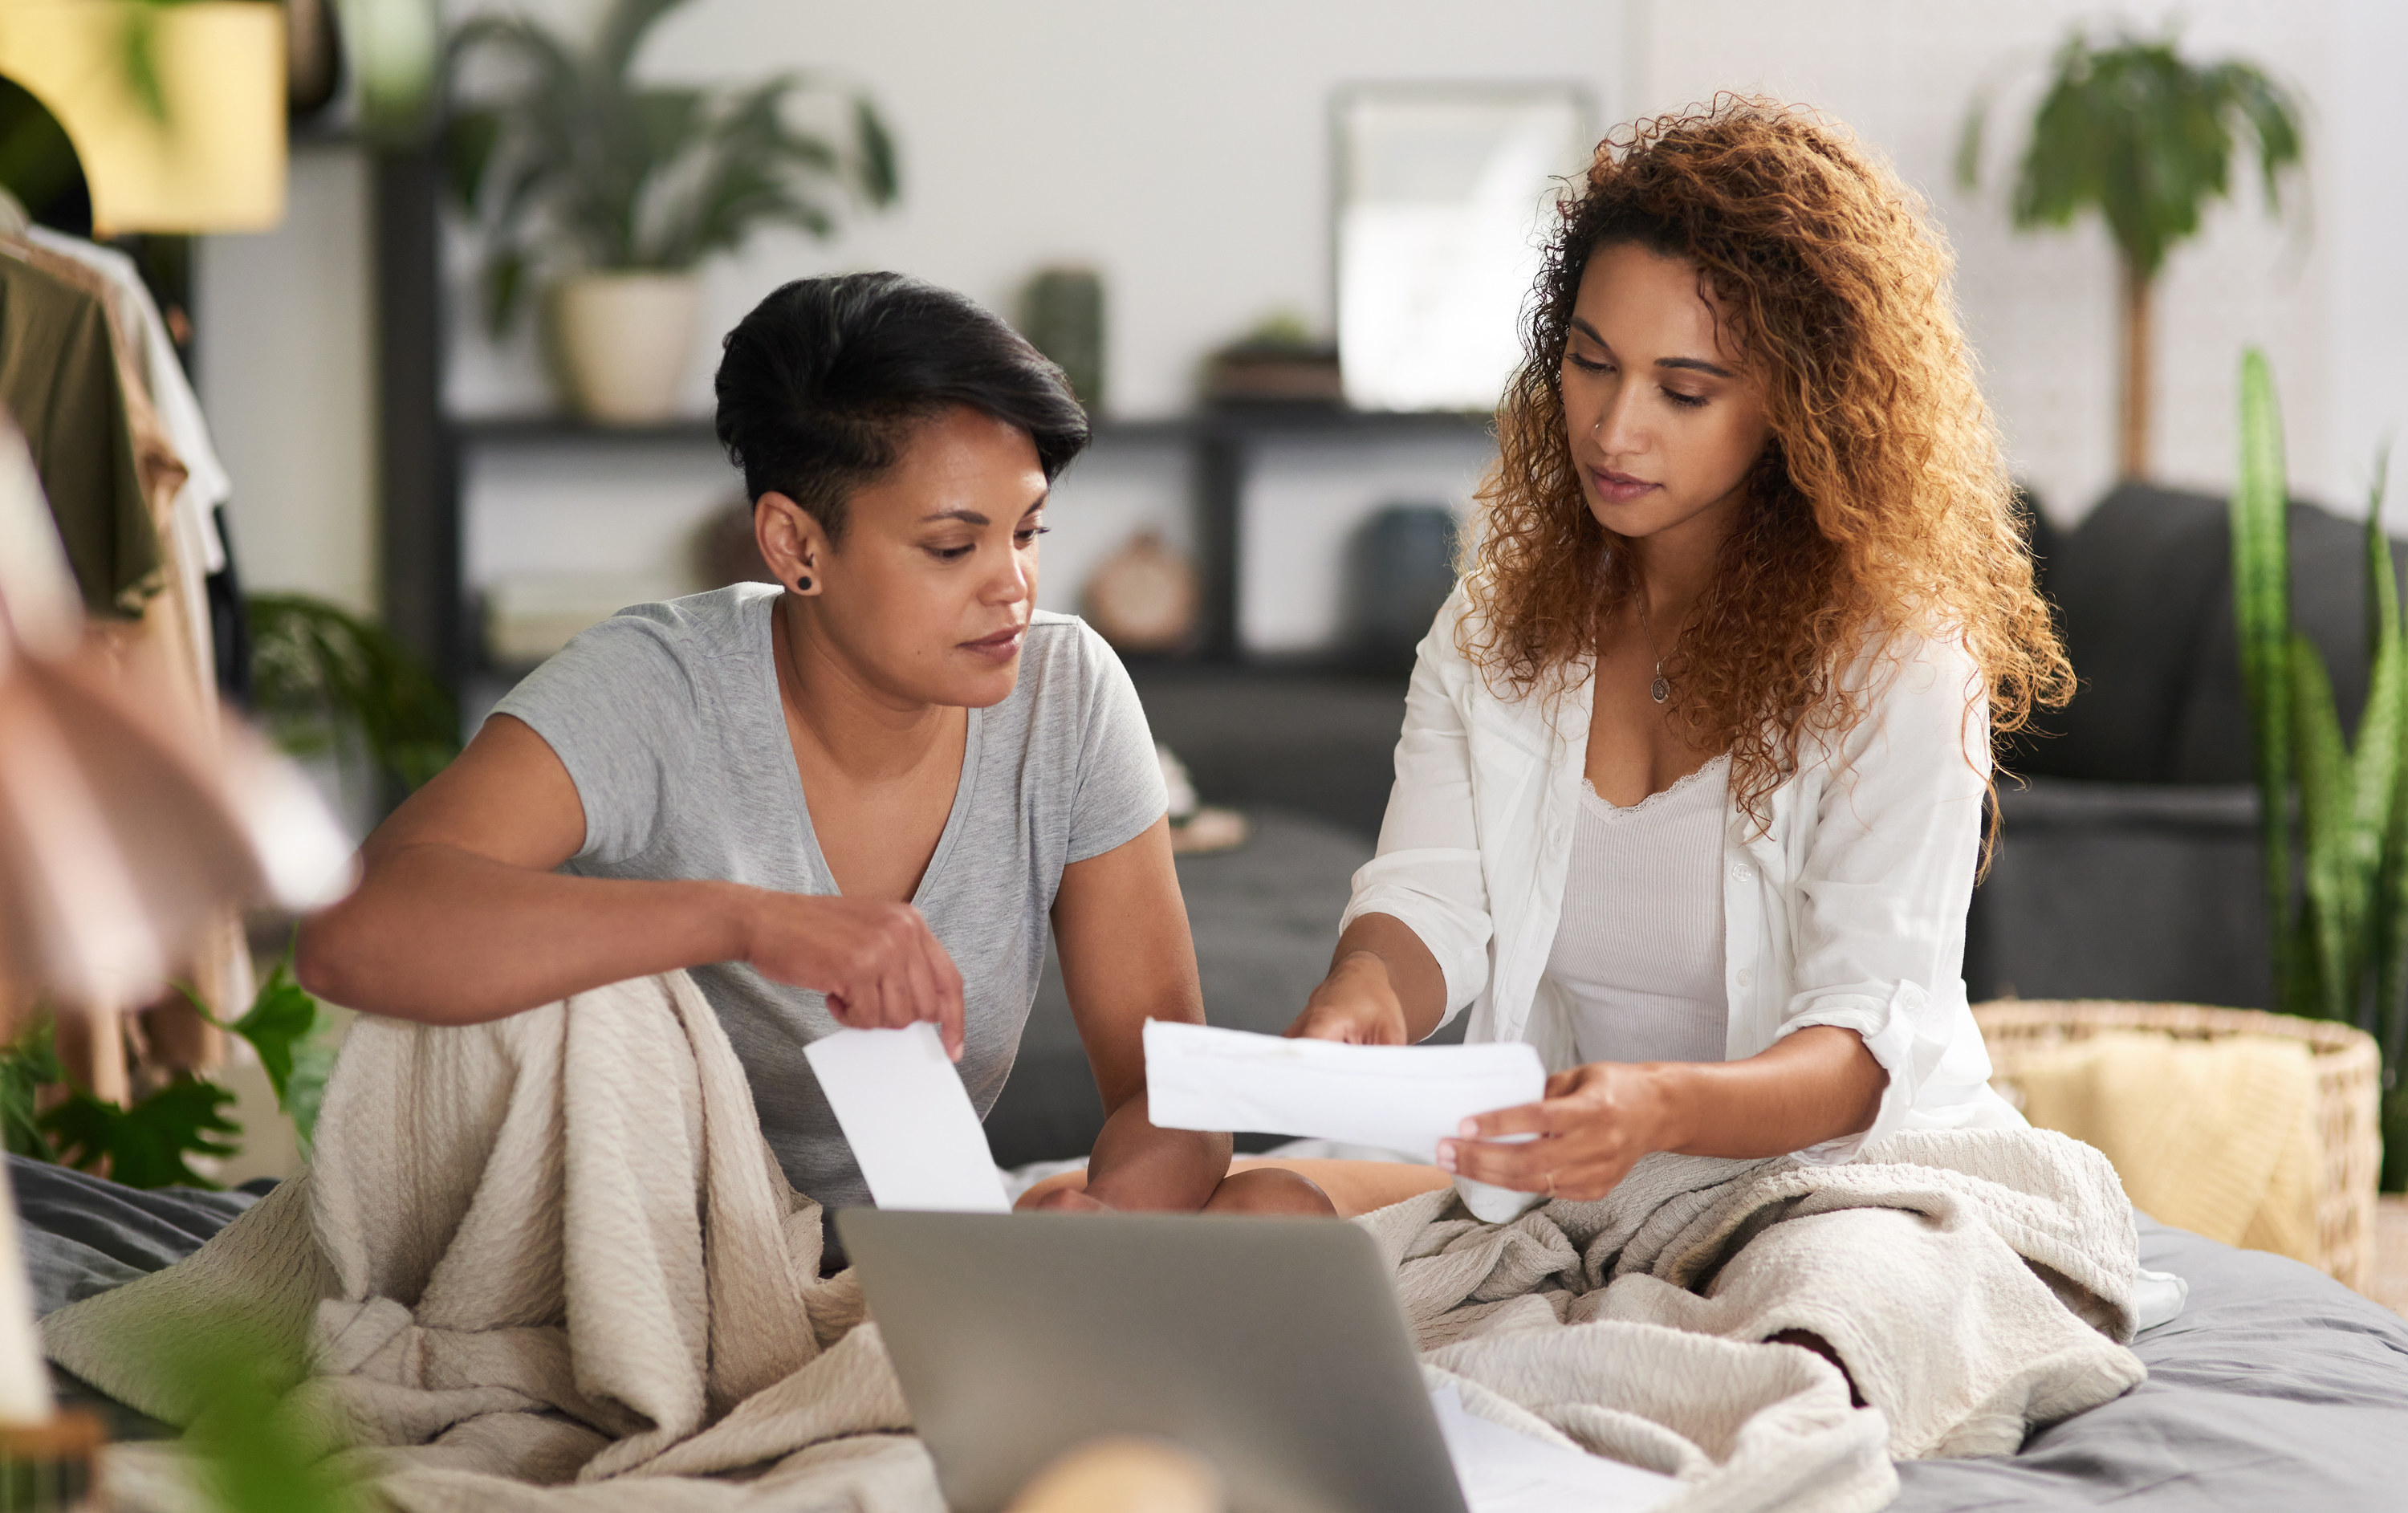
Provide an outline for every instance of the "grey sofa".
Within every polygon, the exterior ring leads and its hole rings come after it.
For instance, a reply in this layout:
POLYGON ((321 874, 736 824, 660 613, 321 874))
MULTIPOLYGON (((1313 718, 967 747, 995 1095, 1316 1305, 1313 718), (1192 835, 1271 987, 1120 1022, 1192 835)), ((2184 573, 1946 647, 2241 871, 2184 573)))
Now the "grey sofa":
MULTIPOLYGON (((1967 979, 1974 997, 2109 997, 2272 1007, 2272 979, 2245 700, 2240 679, 2226 501, 2210 495, 2129 484, 2117 488, 2068 536, 2042 532, 2034 543, 2080 687, 2069 707, 2043 714, 2004 759, 2019 781, 2002 780, 1996 854, 1969 917, 1967 979)), ((2322 650, 2351 733, 2368 684, 2362 525, 2295 501, 2289 518, 2294 621, 2322 650)))

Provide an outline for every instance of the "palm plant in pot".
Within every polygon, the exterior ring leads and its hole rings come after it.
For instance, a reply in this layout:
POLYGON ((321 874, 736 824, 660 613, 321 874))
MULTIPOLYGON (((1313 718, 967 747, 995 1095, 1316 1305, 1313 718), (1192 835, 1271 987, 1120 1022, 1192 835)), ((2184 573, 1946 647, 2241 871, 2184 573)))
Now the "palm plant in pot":
MULTIPOLYGON (((2127 34, 2100 45, 2077 29, 2057 50, 2016 174, 2010 208, 2016 228, 2065 227, 2087 210, 2100 213, 2118 251, 2121 298, 2119 472, 2129 478, 2148 476, 2154 293, 2170 251, 2200 232, 2206 207, 2229 194, 2239 137, 2250 138, 2269 212, 2279 212, 2282 179, 2301 165, 2302 137, 2298 102, 2265 71, 2239 59, 2197 64, 2181 56, 2172 36, 2150 40, 2127 34)), ((1977 183, 1989 101, 1978 94, 1963 124, 1956 166, 1959 183, 1970 189, 1977 183)))
POLYGON ((526 19, 488 14, 466 22, 452 38, 446 65, 453 103, 443 138, 452 193, 481 236, 480 293, 485 324, 497 338, 510 332, 538 283, 550 283, 554 356, 576 408, 596 421, 637 425, 668 419, 693 349, 699 263, 770 225, 791 226, 825 238, 847 210, 893 203, 898 178, 892 137, 866 94, 824 79, 785 72, 743 87, 638 83, 631 67, 651 30, 685 0, 608 0, 592 40, 581 47, 526 19))

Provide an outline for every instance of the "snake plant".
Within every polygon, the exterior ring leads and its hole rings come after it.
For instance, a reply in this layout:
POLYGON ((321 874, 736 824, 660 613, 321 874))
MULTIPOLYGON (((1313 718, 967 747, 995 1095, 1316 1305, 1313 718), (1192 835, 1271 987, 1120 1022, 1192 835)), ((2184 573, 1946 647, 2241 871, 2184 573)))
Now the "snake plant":
MULTIPOLYGON (((2314 644, 2290 624, 2286 491, 2282 430, 2272 377, 2262 353, 2251 350, 2242 368, 2240 478, 2231 504, 2233 574, 2243 678, 2251 719, 2277 1004, 2286 1012, 2350 1022, 2372 1034, 2381 1047, 2386 1088, 2396 1089, 2408 1040, 2408 637, 2381 508, 2388 456, 2378 458, 2366 525, 2365 566, 2370 684, 2354 747, 2344 733, 2327 667, 2314 644)), ((2408 1183, 2408 1100, 2387 1093, 2386 1186, 2408 1183)))

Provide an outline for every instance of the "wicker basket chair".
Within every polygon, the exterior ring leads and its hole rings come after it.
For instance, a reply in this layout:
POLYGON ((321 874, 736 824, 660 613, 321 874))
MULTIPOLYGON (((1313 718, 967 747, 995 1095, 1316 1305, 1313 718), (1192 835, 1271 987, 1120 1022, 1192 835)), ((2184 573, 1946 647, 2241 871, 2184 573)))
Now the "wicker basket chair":
POLYGON ((2306 1041, 2315 1078, 2315 1120, 2324 1177, 2316 1208, 2317 1263, 2340 1281, 2364 1293, 2373 1285, 2376 1201, 2382 1153, 2378 1111, 2381 1059, 2373 1038, 2348 1024, 2256 1011, 2187 1005, 2099 1001, 2004 1000, 1975 1006, 1973 1012, 1989 1049, 1996 1081, 2013 1083, 2017 1070, 2040 1053, 2109 1031, 2153 1032, 2179 1039, 2211 1040, 2246 1035, 2306 1041))

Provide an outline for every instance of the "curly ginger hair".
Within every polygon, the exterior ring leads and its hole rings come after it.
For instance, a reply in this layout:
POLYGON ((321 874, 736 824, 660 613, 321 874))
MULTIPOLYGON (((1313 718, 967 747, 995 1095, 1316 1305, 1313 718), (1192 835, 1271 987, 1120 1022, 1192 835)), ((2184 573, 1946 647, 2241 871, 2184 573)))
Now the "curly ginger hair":
POLYGON ((1843 676, 1860 653, 1890 631, 1959 639, 1981 673, 1994 739, 2023 727, 2036 704, 2063 704, 2073 678, 2034 581, 2024 513, 1954 310, 1950 254, 1928 221, 1922 198, 1843 131, 1806 111, 1764 99, 1724 95, 1711 107, 1637 122, 1601 142, 1584 181, 1565 199, 1524 324, 1525 358, 1498 407, 1498 461, 1478 492, 1479 525, 1466 535, 1469 613, 1458 630, 1464 651, 1496 686, 1525 695, 1596 649, 1598 629, 1635 590, 1623 545, 1590 514, 1570 453, 1560 372, 1582 273, 1598 250, 1631 241, 1698 265, 1725 335, 1762 388, 1772 438, 1747 481, 1748 496, 1710 585, 1664 664, 1681 717, 1703 749, 1729 751, 1732 798, 1759 823, 1808 736, 1842 735, 1865 715, 1863 682, 1843 676))

